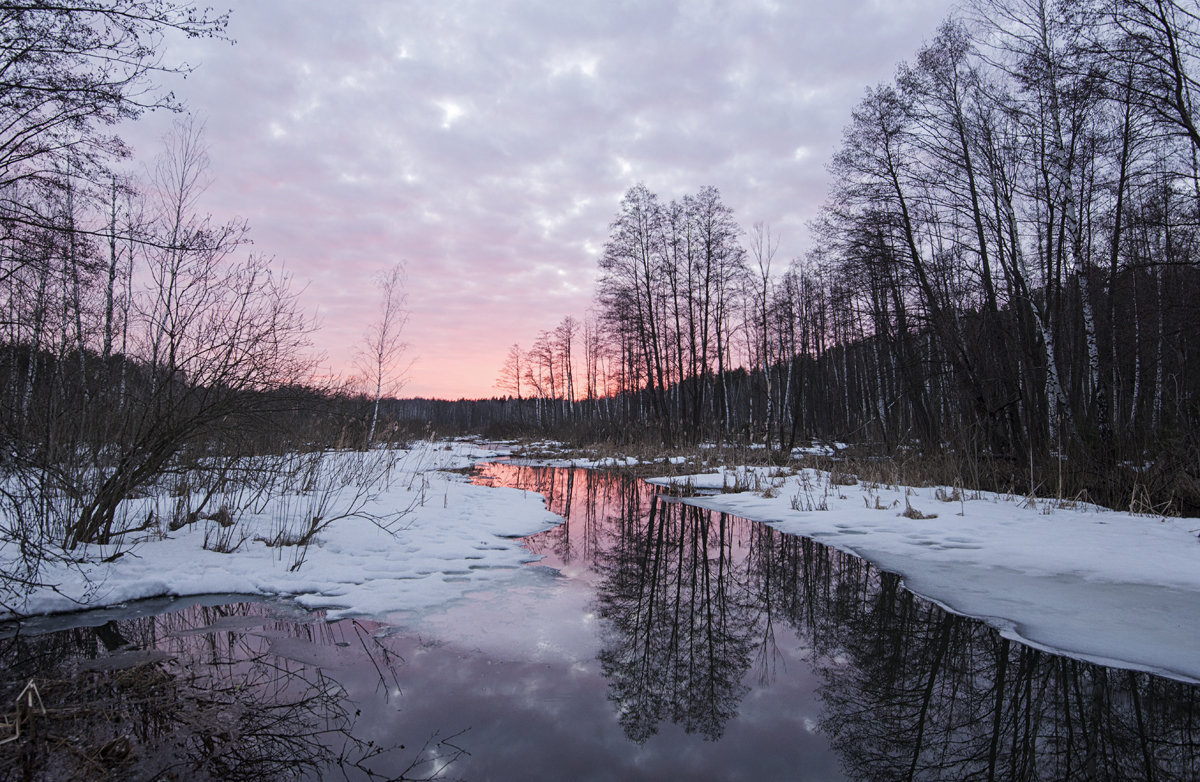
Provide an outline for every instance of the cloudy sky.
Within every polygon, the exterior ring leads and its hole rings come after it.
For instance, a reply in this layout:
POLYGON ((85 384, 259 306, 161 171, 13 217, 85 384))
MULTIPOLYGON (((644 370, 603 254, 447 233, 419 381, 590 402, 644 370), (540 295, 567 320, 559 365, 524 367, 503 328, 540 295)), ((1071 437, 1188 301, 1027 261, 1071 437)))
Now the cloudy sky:
MULTIPOLYGON (((624 191, 640 181, 667 201, 715 184, 744 227, 764 221, 780 236, 779 266, 808 249, 806 226, 825 195, 827 162, 864 87, 891 77, 898 61, 910 57, 950 9, 949 0, 675 0, 238 0, 229 31, 237 43, 172 41, 166 59, 185 58, 198 69, 169 85, 205 123, 214 179, 205 205, 215 216, 248 218, 256 251, 272 255, 306 285, 303 301, 321 319, 318 346, 336 371, 345 368, 379 304, 372 278, 398 261, 407 264, 410 319, 405 334, 413 364, 404 396, 489 397, 509 345, 527 346, 568 314, 583 318, 591 304, 597 259, 624 191)), ((140 158, 150 159, 171 117, 153 114, 127 135, 140 158)))

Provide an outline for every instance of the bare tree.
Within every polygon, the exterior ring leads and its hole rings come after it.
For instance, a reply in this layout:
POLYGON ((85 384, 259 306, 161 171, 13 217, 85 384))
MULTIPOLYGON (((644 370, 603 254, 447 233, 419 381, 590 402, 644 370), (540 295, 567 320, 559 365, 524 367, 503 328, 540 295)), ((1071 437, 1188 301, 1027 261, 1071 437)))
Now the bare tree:
POLYGON ((757 353, 765 385, 765 408, 763 418, 766 445, 769 452, 776 408, 772 394, 771 371, 772 358, 770 349, 771 335, 770 309, 773 297, 772 292, 771 266, 778 248, 779 236, 773 236, 769 225, 760 222, 753 225, 750 237, 750 252, 756 263, 757 274, 754 281, 756 287, 750 300, 754 303, 754 311, 752 316, 755 320, 753 331, 756 337, 752 352, 757 353))
MULTIPOLYGON (((217 226, 197 209, 206 180, 207 159, 199 126, 186 121, 176 126, 155 169, 158 220, 144 279, 149 284, 135 298, 132 346, 139 363, 136 382, 114 408, 84 412, 93 421, 80 442, 50 443, 42 456, 74 470, 57 469, 68 495, 80 498, 78 512, 62 540, 68 547, 87 542, 107 542, 120 528, 120 504, 133 492, 145 488, 168 472, 190 469, 179 458, 188 448, 215 438, 235 442, 287 402, 271 395, 281 387, 297 387, 311 378, 312 362, 306 353, 311 325, 300 311, 288 277, 272 269, 270 260, 259 256, 237 258, 245 226, 240 220, 217 226)), ((104 399, 97 393, 84 401, 104 399)))
POLYGON ((153 84, 155 75, 189 72, 190 65, 165 63, 161 50, 164 33, 175 32, 191 37, 224 37, 229 14, 216 15, 182 0, 108 0, 104 2, 46 2, 40 0, 0 3, 0 29, 3 39, 0 54, 0 216, 27 223, 45 224, 47 216, 37 210, 37 202, 19 198, 11 186, 20 181, 42 184, 57 182, 57 162, 70 157, 76 166, 84 169, 102 165, 105 159, 124 151, 119 139, 103 131, 109 126, 155 108, 178 109, 178 102, 153 84))
POLYGON ((519 401, 523 399, 522 392, 522 377, 526 362, 524 355, 518 343, 514 343, 510 348, 495 384, 496 388, 516 397, 519 401))
POLYGON ((403 330, 408 320, 407 295, 404 289, 405 271, 403 263, 398 263, 377 277, 380 296, 378 315, 368 328, 357 361, 358 366, 373 396, 372 412, 365 446, 370 449, 375 437, 381 398, 386 395, 393 396, 400 392, 412 363, 401 364, 408 345, 402 340, 403 330))
POLYGON ((1200 52, 1200 12, 1195 3, 1177 0, 1110 0, 1105 25, 1096 25, 1093 30, 1095 48, 1105 57, 1120 63, 1107 77, 1116 87, 1124 89, 1174 132, 1186 136, 1193 148, 1200 148, 1200 133, 1195 116, 1195 94, 1200 87, 1195 76, 1200 52))
POLYGON ((564 317, 553 333, 559 355, 561 370, 560 375, 563 386, 563 404, 567 414, 568 420, 574 420, 575 384, 572 351, 573 344, 579 325, 578 321, 570 315, 564 317))

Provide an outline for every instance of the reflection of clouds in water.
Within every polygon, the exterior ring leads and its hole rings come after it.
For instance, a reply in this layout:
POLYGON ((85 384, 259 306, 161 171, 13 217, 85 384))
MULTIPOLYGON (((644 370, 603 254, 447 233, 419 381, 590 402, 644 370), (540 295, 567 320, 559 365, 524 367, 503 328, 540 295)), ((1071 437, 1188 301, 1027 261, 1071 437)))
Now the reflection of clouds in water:
MULTIPOLYGON (((954 779, 1017 767, 1045 769, 1051 778, 1084 766, 1088 746, 1109 748, 1089 761, 1111 778, 1143 777, 1145 757, 1160 778, 1185 778, 1199 763, 1195 687, 1060 658, 1005 640, 984 625, 946 613, 904 590, 897 579, 850 555, 732 517, 718 518, 677 503, 655 503, 654 525, 647 519, 655 491, 636 481, 526 468, 504 476, 551 497, 550 508, 570 521, 527 541, 547 558, 517 571, 519 588, 508 591, 489 586, 436 614, 407 616, 401 628, 357 619, 329 623, 288 603, 219 605, 179 601, 185 610, 151 616, 148 611, 172 608, 170 601, 99 612, 53 619, 69 631, 0 641, 0 702, 34 674, 28 661, 66 655, 82 661, 52 664, 64 670, 104 659, 125 671, 192 672, 161 683, 179 693, 181 682, 210 688, 250 682, 232 713, 266 719, 275 704, 287 710, 288 738, 315 721, 347 725, 354 741, 408 749, 374 759, 372 768, 395 775, 435 731, 443 761, 461 747, 470 752, 447 769, 452 777, 601 779, 726 778, 890 779, 905 775, 916 758, 919 777, 954 779), (718 682, 703 665, 690 671, 674 650, 739 651, 718 682), (653 647, 644 691, 627 670, 603 672, 604 649, 622 665, 638 661, 636 643, 648 637, 653 647), (621 715, 646 718, 659 719, 642 745, 628 741, 621 715), (641 615, 627 597, 641 593, 660 618, 641 615), (710 615, 720 633, 680 620, 710 615), (704 740, 714 714, 720 720, 721 740, 704 740), (558 563, 569 563, 580 577, 555 575, 558 563), (676 595, 702 599, 675 612, 676 595), (714 692, 684 692, 695 683, 718 685, 714 692), (666 704, 660 712, 636 712, 645 702, 666 704), (128 668, 139 656, 160 661, 128 668), (660 575, 642 579, 642 564, 660 575)), ((260 749, 328 763, 327 749, 342 745, 322 739, 318 747, 264 743, 260 749)), ((166 741, 194 743, 198 723, 177 720, 166 741)))

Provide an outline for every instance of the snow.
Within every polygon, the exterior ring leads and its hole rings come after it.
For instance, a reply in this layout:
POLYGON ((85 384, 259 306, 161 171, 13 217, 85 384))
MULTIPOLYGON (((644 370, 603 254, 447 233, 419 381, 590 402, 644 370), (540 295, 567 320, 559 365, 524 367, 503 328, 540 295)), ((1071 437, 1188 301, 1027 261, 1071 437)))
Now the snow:
POLYGON ((1187 681, 1200 681, 1200 624, 1194 620, 1200 603, 1200 520, 1155 517, 1108 510, 1090 504, 976 492, 958 492, 949 487, 918 488, 861 484, 839 485, 826 473, 808 469, 789 476, 774 468, 731 468, 697 475, 652 479, 652 483, 685 485, 701 491, 748 487, 752 490, 686 498, 689 503, 763 522, 785 533, 801 535, 856 554, 902 576, 908 588, 958 613, 986 620, 1011 639, 1097 663, 1148 671, 1187 681))
MULTIPOLYGON (((103 546, 82 552, 85 565, 48 565, 39 576, 48 586, 19 595, 0 595, 1 619, 17 614, 37 615, 119 604, 152 597, 234 593, 249 595, 293 595, 306 607, 328 609, 331 620, 354 614, 378 616, 397 611, 418 612, 455 601, 476 590, 503 590, 504 583, 529 579, 522 565, 536 558, 515 539, 558 525, 560 518, 546 510, 543 497, 525 491, 472 486, 463 474, 449 472, 503 452, 460 440, 452 443, 419 443, 403 462, 420 467, 424 480, 412 480, 413 474, 398 474, 366 510, 378 513, 414 505, 393 535, 365 517, 339 519, 317 537, 299 568, 291 568, 298 551, 296 546, 269 547, 255 536, 268 537, 278 523, 278 510, 269 508, 240 522, 248 539, 232 554, 203 549, 204 527, 200 523, 142 542, 112 562, 99 561, 109 554, 103 546)), ((13 546, 0 547, 0 568, 13 572, 4 558, 13 556, 13 546)))
MULTIPOLYGON (((709 495, 689 497, 686 502, 755 520, 860 555, 903 577, 908 588, 956 612, 985 619, 1013 639, 1083 659, 1200 682, 1200 624, 1194 620, 1200 601, 1200 520, 1160 518, 1105 510, 1092 505, 955 490, 948 487, 911 488, 863 484, 841 485, 825 472, 739 467, 652 482, 684 484, 709 495)), ((49 564, 39 576, 48 586, 17 594, 0 594, 0 617, 60 613, 155 597, 215 594, 289 595, 306 607, 328 609, 331 620, 356 614, 420 624, 435 635, 483 606, 507 621, 455 631, 482 645, 489 633, 495 641, 553 656, 557 649, 590 649, 593 619, 581 597, 568 605, 554 597, 563 587, 550 569, 523 567, 537 558, 516 539, 560 523, 536 493, 472 485, 460 470, 474 462, 508 453, 505 446, 456 441, 420 443, 404 455, 406 465, 366 510, 379 513, 412 506, 393 535, 367 518, 343 518, 322 532, 295 569, 296 546, 268 546, 258 539, 279 528, 281 508, 268 508, 242 519, 247 540, 231 555, 205 549, 202 523, 144 540, 111 563, 102 561, 112 550, 93 546, 82 565, 49 564), (554 623, 571 643, 557 636, 527 637, 531 612, 562 611, 554 623)), ((0 545, 0 569, 12 573, 13 545, 0 545)))
MULTIPOLYGON (((514 459, 514 463, 522 463, 548 467, 569 468, 576 468, 617 471, 626 470, 638 466, 644 463, 639 458, 626 456, 605 456, 594 458, 583 458, 579 457, 563 459, 543 459, 539 458, 525 459, 514 459)), ((680 463, 686 460, 680 457, 680 463)))

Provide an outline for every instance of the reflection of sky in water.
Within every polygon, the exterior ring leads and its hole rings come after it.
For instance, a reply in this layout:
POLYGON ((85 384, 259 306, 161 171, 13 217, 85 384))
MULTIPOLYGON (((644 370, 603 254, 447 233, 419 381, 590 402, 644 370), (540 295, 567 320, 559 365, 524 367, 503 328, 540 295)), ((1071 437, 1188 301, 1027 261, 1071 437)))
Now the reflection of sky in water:
MULTIPOLYGON (((854 557, 744 521, 658 500, 646 484, 603 479, 593 472, 488 466, 481 479, 542 491, 567 523, 525 541, 543 560, 514 572, 507 588, 476 591, 435 611, 392 615, 382 624, 358 619, 328 623, 285 602, 222 604, 229 596, 155 602, 29 622, 18 638, 0 635, 0 698, 9 701, 31 675, 63 677, 64 671, 103 671, 149 660, 162 671, 196 671, 224 658, 243 662, 212 669, 217 677, 248 668, 256 658, 295 677, 276 690, 268 676, 246 696, 260 704, 299 691, 317 670, 347 691, 354 739, 395 749, 371 767, 390 776, 402 772, 440 739, 466 751, 446 771, 451 778, 613 780, 696 779, 893 779, 912 775, 921 779, 1068 777, 1091 773, 1110 778, 1200 779, 1200 723, 1194 717, 1198 688, 1144 674, 1102 668, 1011 643, 980 623, 944 612, 899 588, 899 582, 854 557), (726 603, 724 635, 709 636, 680 617, 705 617, 715 598, 726 603), (714 677, 695 662, 695 651, 722 653, 714 677), (81 659, 64 663, 37 649, 52 645, 81 659), (714 699, 679 684, 716 682, 714 699), (630 724, 650 735, 641 743, 629 740, 630 724), (37 674, 24 660, 36 658, 52 667, 37 674), (113 650, 120 638, 144 652, 113 650), (644 719, 622 720, 649 702, 644 719), (653 622, 641 616, 654 604, 653 622)), ((421 777, 434 769, 425 763, 408 774, 421 777)))
MULTIPOLYGON (((75 623, 96 625, 131 615, 160 624, 149 636, 172 649, 213 647, 245 656, 266 652, 309 669, 317 667, 347 690, 359 715, 353 731, 356 738, 382 746, 405 745, 376 769, 394 774, 407 767, 426 740, 448 738, 467 751, 446 771, 449 776, 470 779, 840 779, 837 756, 815 728, 820 716, 817 678, 805 660, 806 649, 792 633, 779 633, 771 664, 777 673, 770 687, 751 687, 716 742, 663 718, 643 744, 627 739, 598 657, 605 623, 597 614, 595 586, 604 578, 594 566, 594 555, 613 545, 613 511, 593 485, 591 513, 571 512, 568 524, 529 540, 529 547, 547 556, 541 562, 514 572, 507 589, 479 590, 436 611, 386 617, 391 626, 350 620, 327 624, 284 603, 253 604, 213 609, 191 604, 211 601, 162 602, 76 616, 75 623), (392 656, 393 668, 382 665, 376 638, 392 656), (145 615, 189 605, 182 614, 145 615)), ((745 674, 749 684, 765 674, 761 664, 745 674)))
MULTIPOLYGON (((595 586, 605 578, 594 560, 615 544, 625 497, 620 484, 594 480, 598 474, 564 470, 513 470, 500 466, 487 468, 486 476, 500 485, 517 485, 549 495, 551 509, 568 518, 564 525, 527 539, 527 545, 545 558, 515 575, 512 589, 474 593, 436 613, 388 617, 406 629, 391 640, 414 645, 401 677, 406 680, 402 718, 453 729, 471 728, 461 741, 474 754, 455 763, 455 772, 467 778, 594 779, 841 779, 837 757, 815 728, 820 716, 819 681, 807 662, 808 648, 793 632, 776 632, 775 651, 744 676, 750 687, 719 741, 710 741, 665 719, 657 724, 657 732, 640 745, 626 738, 598 660, 605 623, 597 614, 595 586), (423 648, 411 633, 444 644, 423 648), (754 686, 763 677, 771 678, 769 686, 754 686)), ((638 490, 647 500, 655 491, 643 483, 638 490)))
MULTIPOLYGON (((364 724, 376 726, 371 736, 382 743, 400 738, 411 742, 435 729, 446 735, 468 728, 455 742, 472 753, 453 764, 452 773, 468 779, 575 779, 579 780, 690 779, 840 779, 835 758, 824 739, 805 729, 806 715, 816 714, 813 677, 800 674, 744 700, 742 714, 731 723, 722 742, 708 742, 668 724, 641 746, 627 740, 606 697, 607 685, 596 664, 503 660, 453 645, 422 647, 418 638, 391 638, 405 660, 399 678, 402 696, 389 705, 375 698, 362 705, 364 724)), ((361 666, 354 671, 354 690, 371 691, 376 681, 361 666)), ((789 668, 800 668, 798 661, 789 661, 789 668)))

